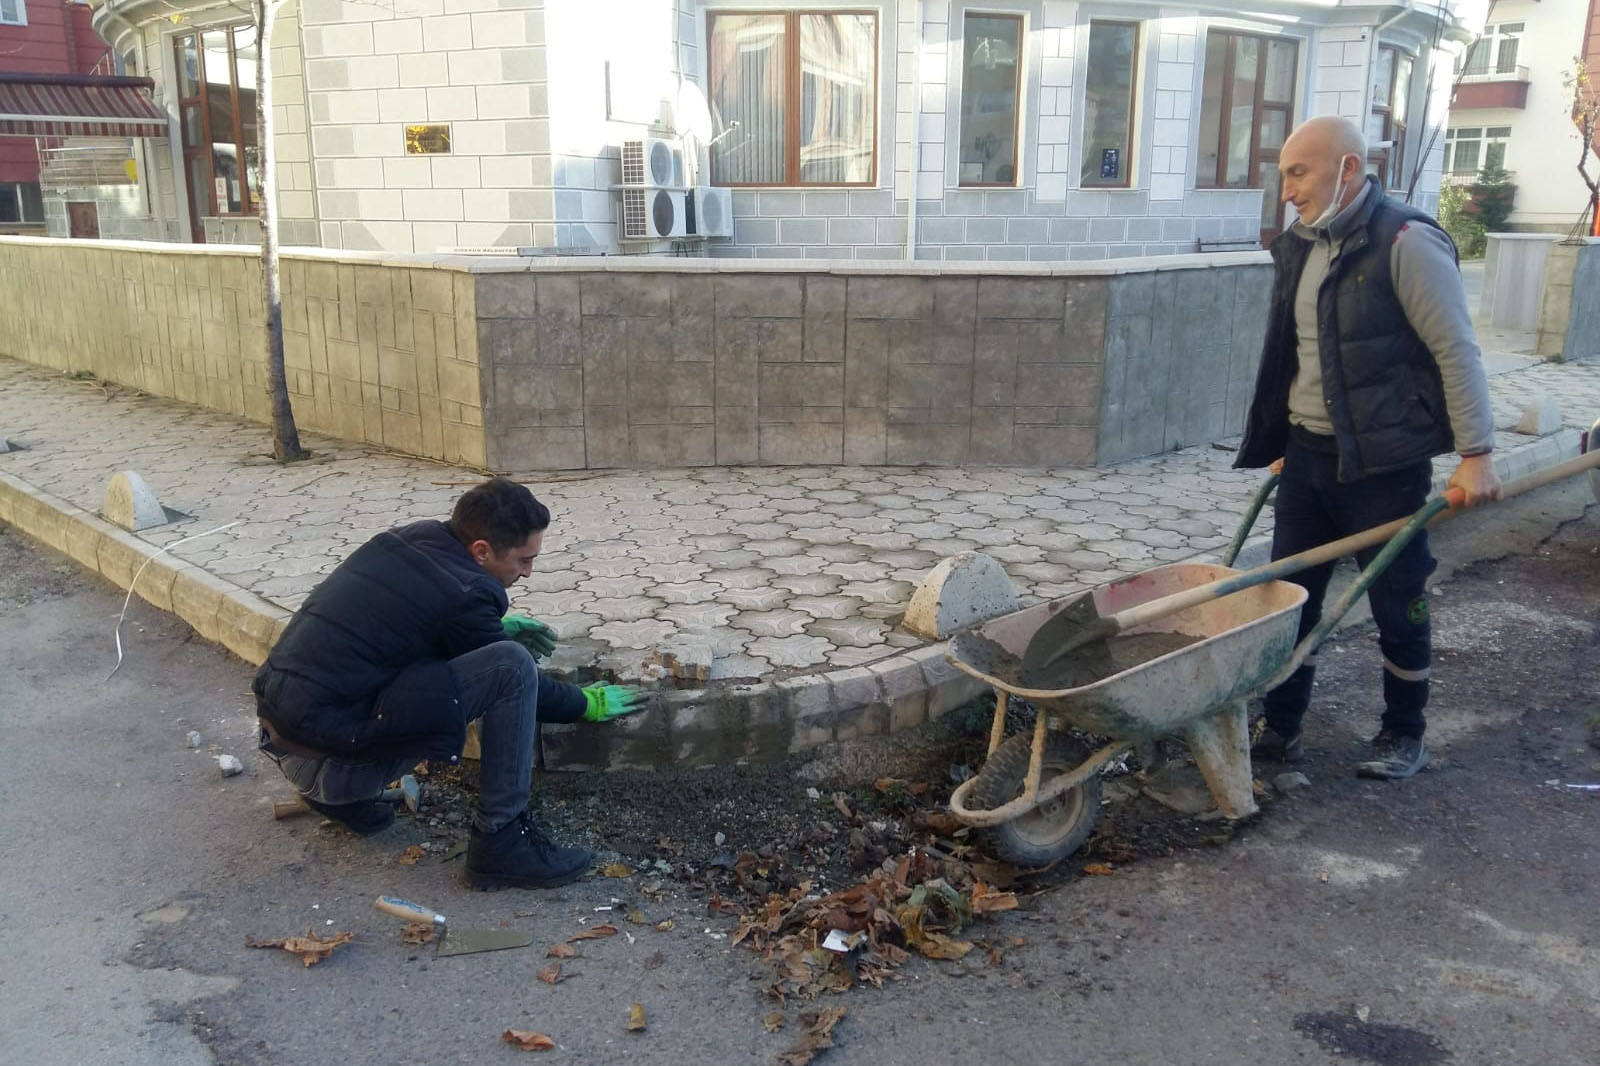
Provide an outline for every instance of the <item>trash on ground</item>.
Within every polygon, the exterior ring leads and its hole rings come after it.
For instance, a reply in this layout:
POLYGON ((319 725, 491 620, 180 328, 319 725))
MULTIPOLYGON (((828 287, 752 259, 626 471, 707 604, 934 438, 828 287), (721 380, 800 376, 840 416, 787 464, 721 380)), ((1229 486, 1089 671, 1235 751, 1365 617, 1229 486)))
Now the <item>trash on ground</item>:
POLYGON ((260 940, 247 936, 245 946, 253 948, 280 948, 285 951, 299 956, 305 966, 309 967, 331 956, 334 950, 354 939, 355 934, 351 932, 334 933, 325 938, 308 929, 304 935, 267 940, 260 940))
POLYGON ((642 1004, 635 1002, 630 1005, 628 1017, 625 1027, 626 1031, 633 1032, 639 1032, 646 1029, 646 1020, 645 1011, 642 1004))
POLYGON ((611 878, 625 878, 633 876, 636 871, 625 863, 615 862, 603 866, 599 871, 602 877, 611 878))
POLYGON ((187 746, 191 749, 199 749, 203 743, 202 735, 197 731, 189 731, 187 735, 187 746))
POLYGON ((426 855, 425 850, 420 844, 413 844, 405 849, 396 859, 397 863, 403 865, 414 865, 426 855))
POLYGON ((555 1042, 547 1035, 538 1032, 514 1030, 508 1029, 502 1035, 503 1041, 523 1051, 546 1051, 555 1048, 555 1042))
POLYGON ((848 953, 861 945, 866 939, 865 931, 859 930, 853 933, 846 933, 838 928, 829 931, 822 945, 827 950, 842 953, 848 953))

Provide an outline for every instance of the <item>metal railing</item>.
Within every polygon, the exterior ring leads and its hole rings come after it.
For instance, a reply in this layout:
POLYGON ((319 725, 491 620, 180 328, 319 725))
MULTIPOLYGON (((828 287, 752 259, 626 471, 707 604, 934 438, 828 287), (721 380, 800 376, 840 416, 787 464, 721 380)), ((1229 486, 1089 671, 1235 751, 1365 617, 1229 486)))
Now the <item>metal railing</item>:
POLYGON ((1475 71, 1470 69, 1466 72, 1458 75, 1460 84, 1476 84, 1494 82, 1530 82, 1530 75, 1528 66, 1518 65, 1475 71))

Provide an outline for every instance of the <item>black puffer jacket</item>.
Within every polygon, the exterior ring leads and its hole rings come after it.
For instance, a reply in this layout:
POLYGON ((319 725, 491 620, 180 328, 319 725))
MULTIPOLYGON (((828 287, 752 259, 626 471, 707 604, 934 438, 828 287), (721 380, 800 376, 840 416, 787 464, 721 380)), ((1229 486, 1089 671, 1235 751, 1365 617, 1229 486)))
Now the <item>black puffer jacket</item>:
MULTIPOLYGON (((509 606, 505 589, 461 545, 442 522, 427 519, 380 534, 357 550, 316 587, 286 628, 252 683, 260 715, 289 740, 327 753, 375 760, 408 757, 447 759, 460 756, 467 719, 448 661, 453 658, 505 638, 500 621, 509 606)), ((582 716, 585 700, 577 687, 540 676, 538 710, 541 721, 571 722, 582 716)))
MULTIPOLYGON (((1407 320, 1390 275, 1391 248, 1399 232, 1408 224, 1439 225, 1427 215, 1384 195, 1376 180, 1369 177, 1369 195, 1317 295, 1322 390, 1337 443, 1339 480, 1345 482, 1415 464, 1451 450, 1454 442, 1438 362, 1407 320)), ((1274 275, 1269 322, 1244 437, 1234 466, 1263 467, 1284 455, 1289 431, 1288 397, 1299 363, 1294 299, 1309 255, 1310 243, 1286 231, 1270 245, 1274 275)))

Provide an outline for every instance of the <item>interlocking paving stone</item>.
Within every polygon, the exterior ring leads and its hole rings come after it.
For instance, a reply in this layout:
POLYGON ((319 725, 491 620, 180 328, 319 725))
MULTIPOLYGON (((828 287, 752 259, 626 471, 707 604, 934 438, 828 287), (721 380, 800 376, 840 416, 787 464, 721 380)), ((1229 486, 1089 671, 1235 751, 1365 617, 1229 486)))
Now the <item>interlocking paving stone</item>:
MULTIPOLYGON (((555 516, 533 575, 511 590, 512 605, 552 624, 564 641, 560 662, 639 660, 662 639, 706 639, 718 648, 714 677, 741 678, 867 664, 918 642, 893 628, 918 581, 946 554, 970 545, 1001 560, 1026 602, 1061 595, 1225 545, 1263 474, 1230 469, 1233 452, 1205 445, 1101 470, 988 468, 745 467, 574 472, 527 480, 555 516)), ((27 449, 0 455, 0 470, 96 513, 112 473, 134 468, 163 500, 194 517, 139 534, 147 541, 292 610, 316 580, 372 535, 410 520, 445 517, 460 491, 478 474, 392 454, 360 443, 303 434, 313 460, 285 466, 271 461, 265 427, 117 387, 90 386, 23 363, 0 359, 0 425, 27 449), (234 520, 238 526, 178 545, 185 537, 234 520)), ((1539 440, 1510 432, 1524 405, 1544 394, 1559 396, 1566 432, 1586 428, 1600 409, 1600 365, 1542 363, 1506 357, 1490 381, 1497 422, 1496 454, 1522 464, 1541 453, 1539 440)), ((1270 509, 1258 519, 1258 534, 1271 530, 1270 509)), ((1448 455, 1435 464, 1440 474, 1454 466, 1448 455)))

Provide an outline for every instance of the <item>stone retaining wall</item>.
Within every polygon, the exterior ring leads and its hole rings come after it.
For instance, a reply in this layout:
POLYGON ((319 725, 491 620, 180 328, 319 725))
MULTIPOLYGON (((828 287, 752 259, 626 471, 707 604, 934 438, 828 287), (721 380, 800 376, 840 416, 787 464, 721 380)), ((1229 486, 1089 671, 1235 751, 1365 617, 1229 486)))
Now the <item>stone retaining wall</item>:
MULTIPOLYGON (((340 253, 295 249, 283 257, 285 359, 295 413, 301 427, 417 455, 507 472, 592 468, 775 464, 1094 466, 1217 439, 1239 431, 1263 334, 1270 273, 1264 253, 1170 256, 1065 266, 751 261, 670 258, 536 259, 340 253)), ((258 255, 244 247, 0 238, 0 355, 105 379, 263 422, 267 419, 258 255)))
MULTIPOLYGON (((0 354, 67 372, 91 372, 101 379, 262 422, 268 421, 260 267, 255 248, 0 237, 0 354)), ((283 256, 282 277, 286 368, 296 421, 303 428, 407 453, 480 467, 485 463, 474 290, 470 274, 376 256, 351 257, 306 250, 283 256)))

